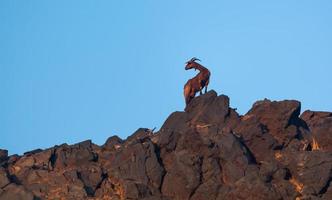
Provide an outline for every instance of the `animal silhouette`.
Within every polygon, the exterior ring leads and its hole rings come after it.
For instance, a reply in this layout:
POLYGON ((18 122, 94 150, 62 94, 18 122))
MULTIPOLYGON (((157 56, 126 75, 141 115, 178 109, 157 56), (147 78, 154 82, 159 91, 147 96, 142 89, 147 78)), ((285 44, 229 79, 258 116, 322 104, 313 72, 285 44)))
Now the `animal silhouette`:
POLYGON ((205 87, 205 93, 207 92, 207 88, 209 83, 210 73, 210 71, 206 68, 200 64, 195 61, 201 61, 197 58, 194 57, 187 62, 186 63, 185 70, 193 69, 201 71, 193 78, 188 80, 184 87, 184 95, 186 104, 187 106, 190 102, 195 96, 198 91, 199 91, 201 96, 202 92, 202 91, 205 87))

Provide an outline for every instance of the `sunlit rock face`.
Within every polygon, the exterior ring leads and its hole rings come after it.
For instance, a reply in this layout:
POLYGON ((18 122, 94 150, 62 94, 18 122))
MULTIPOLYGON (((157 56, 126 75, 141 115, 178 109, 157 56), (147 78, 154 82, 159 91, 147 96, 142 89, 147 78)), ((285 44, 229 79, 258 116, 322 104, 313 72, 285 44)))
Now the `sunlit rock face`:
POLYGON ((332 113, 307 111, 301 115, 301 103, 293 100, 277 101, 264 100, 256 102, 246 115, 241 116, 230 106, 229 97, 211 91, 194 99, 183 112, 179 111, 172 113, 157 133, 148 129, 140 128, 125 140, 115 136, 110 137, 102 146, 95 145, 89 140, 73 145, 64 144, 43 150, 39 149, 28 152, 21 156, 15 155, 8 156, 7 150, 0 150, 0 200, 17 199, 27 200, 46 199, 99 199, 112 200, 135 199, 158 200, 212 200, 237 199, 332 199, 331 173, 332 169, 332 113))

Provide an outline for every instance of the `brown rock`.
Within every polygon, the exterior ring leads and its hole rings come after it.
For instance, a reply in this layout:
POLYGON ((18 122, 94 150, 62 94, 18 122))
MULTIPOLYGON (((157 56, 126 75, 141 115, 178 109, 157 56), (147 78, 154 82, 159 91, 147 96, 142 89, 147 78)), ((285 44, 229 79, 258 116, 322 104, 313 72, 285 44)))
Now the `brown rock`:
POLYGON ((123 182, 113 177, 106 177, 102 182, 99 187, 96 191, 95 196, 102 199, 121 200, 125 198, 125 188, 123 182))
POLYGON ((248 119, 253 117, 257 119, 258 122, 265 126, 266 131, 270 133, 280 144, 286 144, 297 135, 297 131, 295 126, 297 125, 299 120, 298 115, 299 117, 301 107, 300 102, 292 100, 276 101, 265 100, 263 101, 259 101, 255 103, 253 107, 243 118, 248 119))
POLYGON ((239 116, 234 110, 229 107, 229 99, 226 95, 217 96, 217 93, 212 90, 211 91, 192 100, 192 101, 186 108, 186 113, 188 113, 187 119, 191 125, 198 125, 202 126, 207 125, 216 125, 221 129, 226 126, 232 127, 239 120, 239 116))
POLYGON ((8 151, 4 149, 0 149, 0 165, 1 163, 2 162, 8 159, 8 151))
POLYGON ((29 151, 24 153, 24 155, 29 156, 34 154, 39 153, 43 151, 42 149, 34 149, 36 150, 29 151))
POLYGON ((306 151, 304 152, 283 152, 279 160, 283 164, 290 170, 290 182, 295 188, 299 194, 304 195, 313 195, 317 196, 325 193, 330 183, 332 176, 331 172, 332 170, 332 155, 328 153, 312 151, 306 151))
POLYGON ((133 183, 135 182, 127 181, 129 182, 125 183, 125 198, 128 199, 143 199, 147 197, 151 196, 151 193, 147 185, 138 183, 133 183))
POLYGON ((232 134, 228 133, 224 133, 218 136, 218 141, 217 145, 219 146, 220 150, 220 160, 222 168, 222 177, 223 183, 229 185, 233 185, 236 181, 245 176, 245 174, 254 169, 248 165, 253 165, 256 163, 255 159, 251 154, 247 148, 232 134))
POLYGON ((326 192, 323 194, 322 199, 327 200, 328 200, 332 199, 332 186, 331 185, 326 188, 326 192))
POLYGON ((133 184, 140 189, 145 187, 149 189, 150 193, 154 194, 159 191, 160 186, 164 175, 164 170, 160 163, 156 148, 150 139, 140 140, 143 138, 137 138, 136 143, 132 137, 131 140, 124 143, 124 148, 119 151, 115 153, 114 159, 109 163, 110 168, 106 169, 107 173, 118 179, 127 180, 127 181, 123 183, 125 188, 131 186, 129 187, 134 187, 133 184))
POLYGON ((96 162, 98 158, 98 155, 93 151, 91 139, 83 142, 70 146, 66 144, 64 144, 58 147, 54 147, 52 151, 52 154, 50 158, 50 161, 53 167, 59 169, 64 168, 68 166, 80 166, 91 163, 92 162, 96 162))
POLYGON ((3 188, 10 183, 8 179, 7 174, 5 170, 6 169, 0 168, 0 188, 3 188))
POLYGON ((187 121, 188 123, 188 114, 184 112, 174 112, 169 116, 161 128, 160 131, 167 132, 177 132, 181 133, 186 131, 189 127, 187 121))
POLYGON ((253 154, 257 162, 261 162, 273 158, 274 152, 272 151, 280 146, 280 145, 277 140, 272 136, 274 135, 269 134, 266 126, 260 123, 255 117, 247 118, 244 116, 241 123, 235 128, 235 133, 240 135, 242 137, 243 141, 249 148, 253 154))
POLYGON ((118 148, 117 146, 122 144, 123 142, 123 140, 117 136, 112 136, 111 138, 110 136, 102 147, 105 149, 109 150, 113 150, 118 148))
POLYGON ((0 194, 0 200, 33 200, 35 199, 33 194, 27 190, 22 186, 13 184, 11 184, 2 189, 4 190, 0 194))
POLYGON ((123 140, 116 136, 111 137, 100 147, 89 140, 73 145, 66 144, 43 150, 39 149, 27 152, 23 156, 13 155, 8 157, 7 151, 0 149, 0 199, 68 199, 115 200, 132 199, 155 200, 183 200, 256 199, 298 199, 331 199, 332 162, 330 134, 331 130, 331 113, 306 111, 299 119, 300 103, 296 101, 284 101, 274 102, 267 100, 257 102, 247 114, 241 117, 229 105, 229 98, 223 95, 218 96, 213 90, 194 99, 188 106, 185 112, 175 112, 170 115, 159 131, 155 133, 151 129, 140 128, 134 134, 123 140))
POLYGON ((91 197, 93 197, 98 186, 103 180, 105 176, 99 166, 90 166, 88 167, 84 167, 80 169, 76 172, 77 176, 78 179, 81 180, 84 186, 84 190, 85 190, 87 195, 91 197))
POLYGON ((207 145, 204 145, 204 143, 197 132, 191 131, 186 132, 186 133, 179 135, 176 151, 168 152, 161 147, 161 157, 164 166, 167 172, 164 178, 162 189, 162 194, 172 199, 189 199, 193 195, 195 191, 201 183, 202 178, 202 174, 201 172, 203 157, 206 152, 207 145))
POLYGON ((301 117, 307 124, 312 134, 314 139, 313 138, 312 146, 313 150, 319 150, 323 151, 332 152, 332 113, 330 112, 321 112, 305 111, 301 116, 301 117))
POLYGON ((218 197, 217 199, 239 199, 258 200, 281 200, 282 198, 281 196, 272 185, 272 184, 267 183, 258 178, 258 174, 249 174, 237 181, 234 186, 229 192, 224 195, 218 197))
POLYGON ((140 128, 137 130, 130 136, 126 139, 126 143, 128 144, 133 142, 134 143, 138 141, 144 141, 144 139, 149 138, 152 134, 151 130, 146 128, 140 128))

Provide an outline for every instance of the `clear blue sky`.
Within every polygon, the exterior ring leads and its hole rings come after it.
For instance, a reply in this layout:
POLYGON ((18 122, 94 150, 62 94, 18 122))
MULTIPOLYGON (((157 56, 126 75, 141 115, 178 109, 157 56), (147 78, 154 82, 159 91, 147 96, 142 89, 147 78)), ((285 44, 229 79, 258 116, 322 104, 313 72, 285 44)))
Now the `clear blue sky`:
POLYGON ((152 0, 130 1, 35 1, 18 1, 2 0, 0 6, 0 148, 8 149, 11 154, 20 153, 37 148, 44 148, 65 142, 70 144, 89 139, 98 144, 103 144, 108 137, 117 134, 124 139, 140 127, 159 128, 171 112, 184 109, 183 84, 196 73, 184 70, 184 62, 194 56, 198 57, 212 72, 210 87, 219 93, 230 96, 232 105, 242 114, 246 113, 256 100, 267 98, 275 100, 296 99, 302 102, 303 110, 307 109, 332 111, 331 91, 332 59, 332 0, 322 0, 234 1, 152 0))

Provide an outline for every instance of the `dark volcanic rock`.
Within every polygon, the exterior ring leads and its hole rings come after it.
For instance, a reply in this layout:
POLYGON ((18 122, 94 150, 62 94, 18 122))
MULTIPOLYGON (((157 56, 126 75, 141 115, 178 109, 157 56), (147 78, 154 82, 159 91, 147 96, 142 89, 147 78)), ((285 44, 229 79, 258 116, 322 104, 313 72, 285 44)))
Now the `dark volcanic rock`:
POLYGON ((10 183, 10 182, 7 176, 7 172, 4 170, 6 169, 0 168, 0 188, 3 188, 10 183))
POLYGON ((3 149, 0 149, 0 165, 1 163, 2 162, 8 159, 8 151, 3 149))
POLYGON ((332 152, 332 113, 330 112, 321 112, 305 111, 301 116, 301 117, 307 124, 314 138, 313 147, 316 151, 316 149, 320 149, 321 151, 325 151, 332 152))
POLYGON ((104 145, 102 147, 105 149, 110 149, 108 150, 117 149, 123 142, 123 140, 117 136, 113 136, 109 138, 108 138, 104 145))
POLYGON ((21 156, 16 155, 8 156, 7 150, 0 150, 0 200, 15 199, 64 199, 115 200, 134 199, 157 200, 197 200, 250 199, 254 200, 277 199, 332 199, 332 147, 332 113, 307 111, 300 116, 300 101, 275 101, 265 100, 256 102, 247 114, 240 116, 230 105, 228 96, 222 95, 218 96, 216 92, 211 91, 194 99, 183 112, 175 112, 170 115, 157 133, 149 129, 141 128, 125 140, 115 136, 108 138, 104 145, 100 146, 94 144, 89 140, 73 145, 64 144, 44 150, 39 149, 28 152, 21 156))
POLYGON ((212 90, 207 93, 192 100, 192 102, 186 107, 187 119, 188 123, 193 126, 199 127, 204 126, 209 126, 213 125, 219 127, 219 128, 230 127, 234 126, 238 121, 239 117, 235 110, 229 107, 229 99, 226 95, 217 96, 216 92, 212 90))
POLYGON ((67 166, 80 166, 88 163, 92 161, 96 161, 98 159, 98 155, 95 153, 93 149, 91 140, 88 140, 83 142, 70 146, 66 144, 56 147, 52 150, 51 159, 52 164, 54 168, 64 168, 67 166))
POLYGON ((241 123, 239 125, 235 130, 235 133, 240 135, 243 139, 244 143, 248 146, 254 155, 257 161, 260 162, 269 159, 274 156, 273 149, 277 148, 281 146, 275 138, 270 134, 268 132, 265 125, 261 124, 257 119, 253 118, 246 118, 246 116, 244 116, 241 123))
POLYGON ((292 183, 297 185, 297 191, 303 195, 320 195, 325 192, 330 183, 332 176, 332 157, 330 153, 327 153, 315 151, 291 152, 281 152, 281 155, 278 160, 286 167, 288 168, 291 176, 290 178, 292 183))
POLYGON ((256 102, 251 110, 246 115, 242 116, 241 121, 235 129, 236 133, 242 136, 244 141, 253 153, 257 160, 259 162, 273 158, 274 150, 289 148, 297 150, 306 149, 311 141, 311 135, 308 131, 305 122, 299 118, 300 110, 300 102, 287 100, 278 102, 276 101, 264 100, 256 102))
POLYGON ((252 109, 245 115, 244 119, 247 120, 251 118, 256 118, 259 123, 263 126, 262 129, 268 132, 281 144, 286 144, 297 135, 296 124, 298 117, 300 113, 300 102, 296 101, 283 101, 279 102, 267 100, 262 100, 264 101, 259 101, 255 103, 252 109))
POLYGON ((167 119, 163 125, 160 130, 163 131, 169 131, 184 132, 189 129, 188 122, 188 114, 184 112, 180 112, 178 111, 173 113, 167 118, 167 119))
POLYGON ((14 185, 15 184, 11 184, 9 185, 3 189, 3 190, 0 194, 0 200, 34 200, 36 199, 33 194, 33 193, 29 191, 22 186, 14 185))

